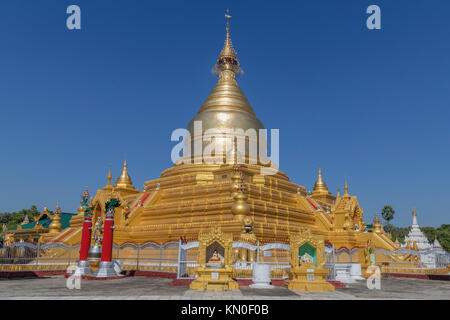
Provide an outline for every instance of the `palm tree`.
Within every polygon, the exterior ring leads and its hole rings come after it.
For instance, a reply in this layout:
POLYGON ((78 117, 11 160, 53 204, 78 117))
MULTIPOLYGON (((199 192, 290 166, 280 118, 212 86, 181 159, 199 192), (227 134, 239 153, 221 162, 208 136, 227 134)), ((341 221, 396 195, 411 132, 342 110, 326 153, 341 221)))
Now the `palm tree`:
POLYGON ((393 208, 390 206, 383 206, 385 207, 381 210, 381 214, 384 220, 389 224, 389 221, 393 219, 394 217, 395 212, 393 208))

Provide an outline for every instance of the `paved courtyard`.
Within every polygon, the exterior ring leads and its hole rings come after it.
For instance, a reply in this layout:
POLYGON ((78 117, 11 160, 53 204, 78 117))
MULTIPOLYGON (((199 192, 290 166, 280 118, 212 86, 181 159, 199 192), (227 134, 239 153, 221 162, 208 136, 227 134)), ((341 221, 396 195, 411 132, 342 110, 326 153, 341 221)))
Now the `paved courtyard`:
POLYGON ((44 278, 18 279, 0 279, 0 299, 117 299, 188 300, 192 299, 199 300, 283 300, 300 299, 304 300, 319 299, 438 299, 450 300, 450 282, 446 281, 412 279, 392 278, 382 278, 381 283, 381 290, 369 290, 364 280, 355 284, 351 284, 346 288, 338 289, 334 292, 317 293, 296 291, 291 291, 283 287, 276 287, 272 289, 254 289, 247 287, 242 287, 238 290, 233 291, 209 292, 190 291, 187 287, 180 287, 170 286, 171 279, 144 277, 129 277, 121 279, 104 281, 81 280, 81 289, 67 289, 66 280, 63 276, 53 276, 44 278))

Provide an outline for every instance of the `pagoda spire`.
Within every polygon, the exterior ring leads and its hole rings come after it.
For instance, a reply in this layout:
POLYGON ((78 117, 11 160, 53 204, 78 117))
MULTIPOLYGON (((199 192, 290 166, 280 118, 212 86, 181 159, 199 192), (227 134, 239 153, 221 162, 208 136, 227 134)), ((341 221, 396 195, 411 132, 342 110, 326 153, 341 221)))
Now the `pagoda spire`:
POLYGON ((230 76, 234 79, 236 74, 242 74, 243 72, 240 66, 238 58, 236 53, 233 47, 230 34, 230 22, 231 16, 228 9, 225 15, 227 20, 226 27, 226 36, 224 46, 218 57, 216 64, 214 68, 215 72, 218 74, 220 79, 225 76, 230 76), (226 70, 232 71, 232 73, 226 74, 222 72, 226 70))
POLYGON ((412 214, 413 220, 413 221, 412 225, 414 226, 418 226, 417 215, 417 213, 414 206, 412 214))
POLYGON ((313 191, 314 192, 328 193, 329 192, 328 188, 326 184, 323 180, 322 173, 321 169, 319 168, 318 174, 318 178, 314 186, 313 191))
POLYGON ((110 165, 107 177, 107 186, 106 184, 105 188, 112 188, 112 183, 111 185, 112 177, 111 171, 111 167, 110 165))
POLYGON ((118 178, 115 185, 116 187, 127 188, 134 188, 130 177, 127 171, 127 164, 126 159, 123 164, 123 170, 121 174, 118 178))
POLYGON ((345 177, 345 184, 344 189, 345 191, 344 196, 349 196, 349 194, 348 189, 349 189, 347 181, 347 177, 345 177))
POLYGON ((226 16, 227 21, 226 26, 226 35, 224 45, 216 61, 213 71, 218 76, 218 80, 215 86, 201 106, 196 116, 192 119, 188 125, 188 129, 194 136, 194 121, 202 121, 202 129, 205 131, 209 129, 226 128, 242 128, 244 131, 250 128, 257 130, 265 128, 260 120, 256 118, 255 113, 248 100, 236 81, 236 74, 242 74, 239 61, 231 41, 230 30, 230 18, 229 11, 226 16))

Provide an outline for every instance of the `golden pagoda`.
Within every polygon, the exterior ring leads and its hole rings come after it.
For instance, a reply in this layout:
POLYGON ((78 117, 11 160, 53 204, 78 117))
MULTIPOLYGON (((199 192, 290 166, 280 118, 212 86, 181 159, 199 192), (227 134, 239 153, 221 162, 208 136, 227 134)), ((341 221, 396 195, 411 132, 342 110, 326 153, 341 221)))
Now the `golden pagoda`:
MULTIPOLYGON (((116 208, 114 242, 120 244, 127 242, 144 243, 149 241, 162 242, 197 236, 219 226, 224 233, 241 234, 245 224, 258 239, 288 238, 307 230, 335 244, 336 248, 343 246, 349 248, 364 247, 369 240, 374 246, 389 250, 395 248, 395 244, 382 232, 367 232, 363 218, 363 212, 355 195, 350 195, 347 181, 344 186, 345 194, 334 196, 328 189, 320 170, 312 193, 308 194, 305 187, 290 181, 288 175, 278 170, 274 175, 263 175, 260 168, 271 165, 251 161, 251 155, 245 157, 245 163, 237 163, 238 151, 232 149, 232 162, 215 163, 191 154, 185 155, 175 164, 162 172, 159 178, 146 181, 143 190, 134 188, 125 160, 122 172, 113 186, 111 171, 109 171, 106 186, 98 190, 93 200, 94 210, 92 221, 96 221, 100 215, 104 220, 105 204, 113 191, 118 197, 121 205, 116 208)), ((187 127, 190 132, 194 134, 196 123, 201 122, 202 133, 210 129, 253 129, 257 131, 264 128, 237 82, 237 76, 243 72, 231 41, 229 20, 226 26, 225 43, 217 59, 214 69, 218 76, 218 81, 187 127)), ((71 230, 55 236, 66 243, 79 244, 81 237, 81 229, 83 218, 83 210, 79 208, 79 214, 71 220, 71 230)), ((206 145, 192 134, 191 146, 206 145)), ((225 159, 228 154, 215 151, 214 155, 225 159)))

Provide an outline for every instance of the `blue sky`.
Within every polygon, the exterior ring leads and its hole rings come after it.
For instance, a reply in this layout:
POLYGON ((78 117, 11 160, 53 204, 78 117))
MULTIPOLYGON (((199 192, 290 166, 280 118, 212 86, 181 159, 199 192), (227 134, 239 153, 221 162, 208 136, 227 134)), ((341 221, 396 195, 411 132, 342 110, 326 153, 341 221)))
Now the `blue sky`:
POLYGON ((0 152, 0 212, 16 210, 35 204, 41 209, 45 203, 52 209, 58 199, 64 211, 75 212, 84 186, 88 184, 91 194, 105 186, 109 163, 114 177, 118 177, 125 157, 135 186, 142 187, 144 181, 158 177, 161 171, 171 166, 170 151, 175 144, 169 140, 173 129, 186 127, 217 81, 211 70, 224 42, 224 11, 229 6, 232 16, 232 40, 245 73, 238 81, 258 116, 268 128, 280 128, 280 165, 293 181, 311 190, 316 179, 318 167, 322 168, 326 183, 334 194, 347 175, 351 194, 356 194, 368 220, 387 203, 396 209, 395 225, 410 225, 413 206, 418 210, 420 224, 435 226, 449 222, 450 168, 450 118, 449 1, 349 1, 136 1, 28 0, 24 1, 2 1, 0 5, 0 152), (66 28, 66 7, 72 4, 80 5, 82 14, 81 30, 71 31, 66 28), (382 30, 366 29, 366 8, 373 3, 381 7, 382 30))

